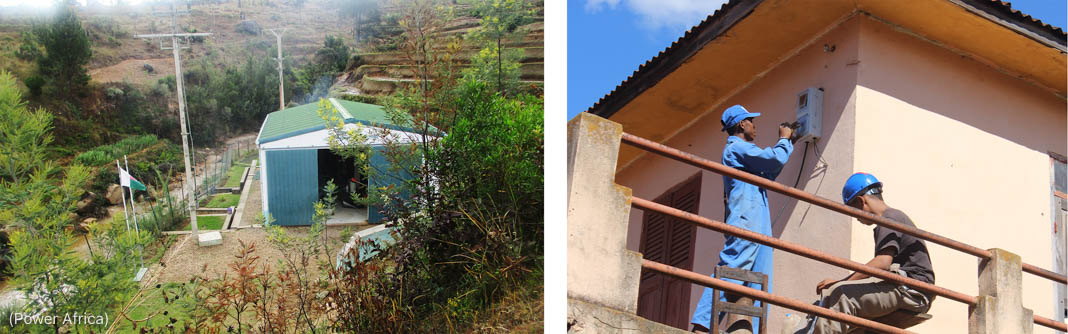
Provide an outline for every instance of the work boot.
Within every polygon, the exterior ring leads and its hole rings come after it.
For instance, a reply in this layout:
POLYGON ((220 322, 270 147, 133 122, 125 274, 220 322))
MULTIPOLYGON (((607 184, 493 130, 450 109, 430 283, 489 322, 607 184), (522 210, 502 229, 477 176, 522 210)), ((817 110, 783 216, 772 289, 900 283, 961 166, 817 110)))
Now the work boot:
POLYGON ((698 324, 693 324, 693 328, 690 332, 701 334, 708 334, 709 330, 703 326, 698 324))
POLYGON ((811 323, 811 318, 803 315, 787 314, 783 323, 783 327, 782 334, 807 334, 811 323))

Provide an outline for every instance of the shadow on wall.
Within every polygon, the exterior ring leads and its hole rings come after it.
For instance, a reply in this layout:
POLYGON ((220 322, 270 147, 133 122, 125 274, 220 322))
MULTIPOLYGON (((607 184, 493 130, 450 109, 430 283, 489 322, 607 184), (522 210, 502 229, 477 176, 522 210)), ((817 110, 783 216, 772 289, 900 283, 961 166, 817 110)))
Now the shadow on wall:
MULTIPOLYGON (((941 48, 900 33, 877 28, 868 32, 870 37, 864 46, 868 51, 863 53, 863 69, 857 84, 911 105, 966 124, 1042 153, 1052 151, 1062 154, 1066 153, 1065 100, 1047 91, 973 60, 949 52, 941 48)), ((940 139, 937 130, 929 134, 935 143, 940 139)))

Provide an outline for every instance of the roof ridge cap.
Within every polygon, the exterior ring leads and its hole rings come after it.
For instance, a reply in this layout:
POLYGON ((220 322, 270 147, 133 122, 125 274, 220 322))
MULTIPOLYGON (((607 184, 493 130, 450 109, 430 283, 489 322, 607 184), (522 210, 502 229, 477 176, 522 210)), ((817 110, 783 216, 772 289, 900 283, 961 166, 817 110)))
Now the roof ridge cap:
POLYGON ((354 119, 355 117, 340 103, 335 99, 337 98, 328 98, 328 99, 335 108, 339 110, 339 112, 343 114, 342 115, 344 120, 354 119))

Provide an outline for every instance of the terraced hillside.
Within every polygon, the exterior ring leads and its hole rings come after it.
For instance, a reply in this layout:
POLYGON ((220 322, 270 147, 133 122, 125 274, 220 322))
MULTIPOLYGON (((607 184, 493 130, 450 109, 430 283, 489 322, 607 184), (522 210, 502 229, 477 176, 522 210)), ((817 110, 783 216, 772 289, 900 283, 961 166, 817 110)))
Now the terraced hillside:
MULTIPOLYGON (((350 19, 340 16, 335 0, 281 1, 265 1, 245 0, 240 2, 233 0, 190 1, 187 15, 178 15, 177 20, 180 32, 207 32, 213 35, 191 44, 191 49, 182 51, 183 63, 207 56, 216 64, 234 64, 242 61, 252 54, 258 57, 274 57, 276 38, 264 29, 274 28, 285 29, 282 46, 287 63, 298 64, 305 62, 322 44, 327 35, 342 36, 348 46, 360 48, 352 39, 350 19)), ((164 76, 173 74, 173 58, 169 50, 161 50, 159 41, 135 38, 137 34, 171 33, 173 19, 164 13, 170 10, 170 1, 147 1, 134 5, 102 5, 95 1, 89 1, 91 5, 79 7, 78 14, 93 43, 93 56, 88 66, 92 80, 100 83, 121 82, 144 85, 154 83, 164 76)), ((13 53, 21 43, 20 33, 31 30, 35 23, 47 22, 50 18, 50 8, 22 7, 0 7, 0 39, 4 45, 0 50, 13 53)), ((5 55, 0 67, 13 71, 21 77, 27 77, 29 64, 5 55)), ((179 10, 187 10, 184 0, 179 2, 179 10)), ((168 40, 163 42, 163 47, 171 44, 168 40)))
MULTIPOLYGON (((378 96, 387 95, 417 82, 416 72, 401 51, 358 53, 348 69, 337 78, 331 90, 333 95, 363 95, 378 96)), ((524 51, 520 60, 521 82, 539 88, 543 86, 544 70, 544 25, 540 17, 537 22, 520 27, 519 31, 524 32, 521 39, 504 44, 505 48, 520 48, 524 51)), ((439 35, 444 36, 462 35, 479 26, 479 19, 472 17, 461 17, 451 21, 439 35)), ((470 59, 479 52, 478 45, 465 45, 465 47, 453 56, 463 65, 470 64, 470 59)))

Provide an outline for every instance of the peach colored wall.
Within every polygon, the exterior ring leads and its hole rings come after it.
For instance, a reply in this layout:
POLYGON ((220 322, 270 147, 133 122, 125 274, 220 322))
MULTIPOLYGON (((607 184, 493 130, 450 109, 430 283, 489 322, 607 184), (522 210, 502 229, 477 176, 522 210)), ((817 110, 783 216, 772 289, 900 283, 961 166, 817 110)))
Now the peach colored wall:
MULTIPOLYGON (((1050 226, 1050 176, 1048 151, 1067 154, 1065 100, 974 61, 870 19, 864 19, 860 30, 858 86, 856 92, 855 170, 871 172, 885 183, 885 199, 890 205, 906 212, 920 228, 982 248, 1002 248, 1021 255, 1025 262, 1050 269, 1052 262, 1050 226)), ((928 242, 938 285, 972 295, 977 293, 977 258, 928 242)), ((913 329, 921 333, 967 333, 967 306, 941 297, 930 312, 935 318, 913 329)), ((1024 273, 1024 304, 1038 315, 1054 318, 1053 282, 1024 273)), ((871 258, 873 245, 871 227, 853 223, 851 258, 862 262, 871 258)), ((1035 325, 1034 333, 1054 333, 1047 328, 1035 325)), ((837 188, 841 180, 830 184, 837 188)))
MULTIPOLYGON (((825 136, 818 145, 829 168, 817 163, 813 148, 809 149, 799 187, 829 198, 840 196, 840 182, 852 172, 853 122, 853 108, 859 23, 854 19, 833 30, 773 69, 721 105, 704 112, 704 116, 664 144, 719 162, 726 138, 719 121, 723 109, 734 104, 742 104, 752 111, 763 113, 757 120, 757 144, 763 146, 772 145, 778 137, 777 123, 795 119, 795 101, 797 93, 810 86, 824 87, 824 114, 823 129, 825 136), (835 45, 835 52, 824 52, 824 44, 835 45)), ((849 220, 844 216, 769 192, 772 219, 786 205, 783 215, 773 227, 774 236, 842 257, 849 256, 849 220)), ((673 186, 699 172, 697 168, 654 155, 646 155, 617 173, 616 183, 632 188, 634 196, 652 200, 673 186)), ((775 275, 772 286, 775 293, 803 300, 814 300, 814 287, 819 278, 845 276, 845 270, 776 250, 775 261, 775 275)), ((702 171, 703 175, 699 215, 718 220, 723 220, 723 196, 722 177, 716 173, 702 171)), ((724 243, 723 235, 715 231, 698 229, 694 271, 710 275, 724 243)), ((805 145, 799 143, 784 170, 776 181, 792 185, 797 177, 805 145)), ((637 250, 640 241, 642 210, 632 210, 628 234, 628 249, 637 250)), ((777 334, 785 310, 772 305, 768 331, 777 334)), ((691 290, 690 315, 695 307, 703 288, 695 285, 691 290)), ((648 110, 647 117, 658 118, 656 110, 648 110)))

